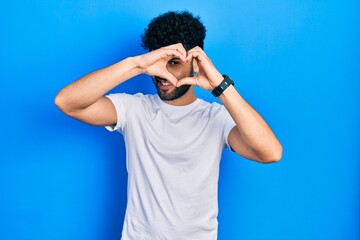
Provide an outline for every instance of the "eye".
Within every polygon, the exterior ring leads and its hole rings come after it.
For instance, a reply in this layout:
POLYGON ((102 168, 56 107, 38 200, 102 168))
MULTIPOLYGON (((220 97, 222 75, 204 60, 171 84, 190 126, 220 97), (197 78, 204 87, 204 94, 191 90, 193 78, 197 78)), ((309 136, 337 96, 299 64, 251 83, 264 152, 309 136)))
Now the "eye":
POLYGON ((169 63, 171 65, 175 65, 180 64, 179 61, 174 60, 170 60, 169 63))

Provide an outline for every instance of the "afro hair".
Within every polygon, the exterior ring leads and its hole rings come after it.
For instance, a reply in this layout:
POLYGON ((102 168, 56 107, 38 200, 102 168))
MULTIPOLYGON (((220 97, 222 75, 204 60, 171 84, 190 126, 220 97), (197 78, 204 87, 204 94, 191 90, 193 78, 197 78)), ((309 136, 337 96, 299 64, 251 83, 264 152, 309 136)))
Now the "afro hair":
POLYGON ((166 46, 178 43, 182 43, 185 49, 189 50, 196 46, 204 48, 204 41, 206 33, 206 30, 204 26, 201 22, 199 17, 194 17, 190 12, 186 11, 180 12, 175 12, 171 11, 163 14, 155 18, 149 23, 147 28, 142 36, 141 35, 142 41, 141 47, 150 51, 166 46))

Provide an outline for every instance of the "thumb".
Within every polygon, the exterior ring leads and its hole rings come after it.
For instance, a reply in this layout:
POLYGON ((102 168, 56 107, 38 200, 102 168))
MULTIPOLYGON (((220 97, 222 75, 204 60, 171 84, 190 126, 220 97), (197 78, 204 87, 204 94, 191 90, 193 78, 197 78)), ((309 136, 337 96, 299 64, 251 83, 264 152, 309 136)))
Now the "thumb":
POLYGON ((177 86, 178 81, 171 73, 167 72, 163 72, 162 76, 159 76, 164 78, 170 82, 175 86, 177 86))
POLYGON ((195 77, 187 77, 182 79, 178 81, 176 86, 179 87, 183 85, 197 85, 197 76, 193 76, 195 77))

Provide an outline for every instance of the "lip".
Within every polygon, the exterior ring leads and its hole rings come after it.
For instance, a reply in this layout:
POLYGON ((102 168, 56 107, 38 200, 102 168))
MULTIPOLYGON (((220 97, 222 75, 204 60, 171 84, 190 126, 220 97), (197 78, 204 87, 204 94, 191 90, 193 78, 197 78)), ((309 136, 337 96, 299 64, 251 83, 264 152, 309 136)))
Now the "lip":
POLYGON ((168 89, 172 88, 173 84, 167 80, 156 76, 154 78, 158 87, 162 90, 165 91, 170 90, 168 89), (167 85, 164 85, 161 83, 165 81, 167 83, 171 83, 167 85))

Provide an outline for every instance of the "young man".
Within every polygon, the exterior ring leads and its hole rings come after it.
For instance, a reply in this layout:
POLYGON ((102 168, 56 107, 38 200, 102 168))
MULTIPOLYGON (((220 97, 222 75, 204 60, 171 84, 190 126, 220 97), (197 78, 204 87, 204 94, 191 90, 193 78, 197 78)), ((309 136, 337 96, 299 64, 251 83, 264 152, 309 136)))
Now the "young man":
POLYGON ((142 46, 150 51, 145 54, 127 58, 106 68, 92 72, 67 86, 58 93, 55 100, 56 105, 67 115, 89 124, 103 126, 112 131, 116 130, 123 134, 126 143, 128 180, 128 200, 122 235, 122 240, 157 239, 189 239, 204 240, 217 239, 218 216, 217 189, 220 157, 223 149, 227 146, 242 157, 262 163, 268 163, 280 161, 282 153, 282 146, 264 120, 241 96, 234 87, 231 79, 217 70, 203 50, 203 43, 205 36, 205 28, 198 18, 187 12, 168 12, 152 20, 142 37, 142 46), (104 96, 109 90, 137 75, 144 73, 151 76, 157 90, 158 95, 128 94, 112 94, 104 96), (194 85, 212 92, 223 104, 209 103, 195 96, 194 85))

